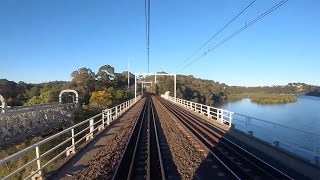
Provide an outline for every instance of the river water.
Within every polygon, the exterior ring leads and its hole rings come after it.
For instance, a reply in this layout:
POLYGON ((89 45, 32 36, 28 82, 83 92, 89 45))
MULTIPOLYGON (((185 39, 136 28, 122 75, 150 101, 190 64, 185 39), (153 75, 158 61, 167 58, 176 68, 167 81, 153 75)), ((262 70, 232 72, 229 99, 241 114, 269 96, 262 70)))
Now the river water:
POLYGON ((265 105, 253 103, 250 99, 244 99, 232 102, 228 102, 220 106, 220 108, 235 112, 233 122, 236 128, 256 137, 264 140, 274 145, 279 145, 279 146, 305 158, 316 163, 316 162, 320 156, 320 97, 304 96, 298 96, 296 103, 269 105, 265 105))

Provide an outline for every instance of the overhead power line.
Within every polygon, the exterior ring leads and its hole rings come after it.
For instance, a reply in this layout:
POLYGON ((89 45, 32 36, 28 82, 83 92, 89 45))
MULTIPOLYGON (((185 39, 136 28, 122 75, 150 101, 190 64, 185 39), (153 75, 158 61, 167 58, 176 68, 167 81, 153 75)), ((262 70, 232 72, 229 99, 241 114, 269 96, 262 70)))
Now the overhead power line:
POLYGON ((278 3, 268 10, 253 20, 248 23, 243 27, 236 31, 232 34, 223 40, 212 48, 203 53, 202 55, 195 59, 185 66, 178 71, 176 72, 179 72, 190 66, 192 64, 208 54, 213 51, 220 46, 240 33, 260 20, 272 12, 280 7, 288 1, 289 0, 282 0, 282 1, 278 3))
POLYGON ((240 12, 232 19, 223 27, 215 34, 208 40, 199 48, 189 57, 185 60, 184 61, 182 64, 177 67, 177 69, 182 66, 182 65, 188 61, 198 52, 205 46, 213 39, 218 35, 226 28, 235 20, 242 14, 253 4, 255 4, 253 3, 257 1, 255 0, 253 1, 240 12))
POLYGON ((148 74, 149 72, 149 53, 150 37, 150 0, 145 0, 145 12, 146 28, 146 40, 147 56, 147 64, 148 74))

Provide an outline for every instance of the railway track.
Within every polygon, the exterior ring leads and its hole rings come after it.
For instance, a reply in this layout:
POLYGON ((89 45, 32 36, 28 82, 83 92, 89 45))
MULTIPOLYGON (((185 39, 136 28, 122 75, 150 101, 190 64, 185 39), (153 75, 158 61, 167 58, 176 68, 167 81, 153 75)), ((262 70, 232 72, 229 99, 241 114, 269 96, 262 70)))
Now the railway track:
POLYGON ((164 140, 164 134, 159 132, 159 123, 155 113, 154 106, 150 97, 148 97, 145 104, 143 109, 136 123, 121 159, 119 164, 113 177, 113 179, 166 179, 169 177, 174 177, 170 171, 168 167, 172 166, 166 157, 164 157, 169 150, 167 145, 164 140))
POLYGON ((207 123, 200 121, 198 117, 191 113, 186 111, 167 101, 158 97, 157 99, 167 111, 171 113, 175 119, 177 119, 187 132, 192 135, 195 140, 205 149, 209 152, 208 158, 215 163, 214 169, 219 169, 217 172, 218 177, 228 179, 232 178, 233 179, 293 179, 284 173, 255 156, 249 152, 238 146, 209 127, 207 123))

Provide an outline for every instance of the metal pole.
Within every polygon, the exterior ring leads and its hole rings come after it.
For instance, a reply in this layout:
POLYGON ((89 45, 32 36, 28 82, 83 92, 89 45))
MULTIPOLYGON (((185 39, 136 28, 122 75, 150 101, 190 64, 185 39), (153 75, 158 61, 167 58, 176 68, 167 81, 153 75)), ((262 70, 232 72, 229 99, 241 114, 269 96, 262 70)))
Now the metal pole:
POLYGON ((174 76, 174 96, 176 99, 176 73, 174 76))
POLYGON ((1 108, 2 112, 0 113, 5 113, 7 108, 7 105, 5 99, 3 98, 4 97, 0 95, 0 101, 2 109, 1 108))
POLYGON ((130 86, 130 60, 128 57, 128 90, 130 86))
MULTIPOLYGON (((148 73, 149 73, 149 47, 147 48, 148 73)), ((149 46, 149 45, 148 45, 149 46)))
POLYGON ((143 85, 144 83, 142 81, 142 96, 143 94, 143 85))
POLYGON ((107 112, 107 124, 109 127, 111 118, 112 113, 110 109, 108 109, 107 112))
POLYGON ((75 128, 71 129, 72 143, 72 149, 75 150, 75 142, 74 133, 74 129, 75 128))
POLYGON ((36 149, 36 155, 37 161, 37 165, 39 172, 37 173, 41 175, 42 174, 41 169, 41 160, 39 159, 40 157, 40 153, 39 146, 37 146, 36 149))
POLYGON ((136 100, 137 94, 137 86, 136 77, 136 73, 135 75, 135 101, 138 101, 136 100))

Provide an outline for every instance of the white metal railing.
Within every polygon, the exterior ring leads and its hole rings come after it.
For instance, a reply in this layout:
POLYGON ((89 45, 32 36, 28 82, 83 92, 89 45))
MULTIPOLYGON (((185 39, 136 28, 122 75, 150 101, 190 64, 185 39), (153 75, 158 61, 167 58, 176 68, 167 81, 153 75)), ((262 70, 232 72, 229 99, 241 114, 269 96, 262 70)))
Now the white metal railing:
POLYGON ((223 109, 216 108, 193 102, 182 99, 176 98, 166 95, 162 95, 160 96, 171 101, 179 105, 190 109, 201 114, 213 119, 222 124, 230 126, 232 124, 235 129, 245 132, 249 136, 253 136, 262 140, 269 143, 272 145, 290 152, 320 167, 320 134, 317 134, 308 132, 265 120, 236 113, 231 112, 223 109))
POLYGON ((37 170, 33 171, 30 175, 23 179, 36 179, 42 176, 44 167, 45 168, 51 163, 56 160, 64 154, 68 155, 76 153, 76 146, 85 139, 86 141, 93 138, 96 131, 101 131, 107 126, 114 120, 126 111, 132 106, 139 100, 142 98, 139 95, 136 100, 134 98, 110 109, 105 109, 100 113, 92 117, 62 131, 49 137, 26 148, 20 151, 5 158, 0 160, 0 166, 6 166, 6 163, 14 161, 30 152, 34 151, 36 155, 36 158, 26 163, 9 174, 2 178, 4 179, 8 179, 12 178, 19 173, 27 168, 37 164, 37 170), (71 137, 69 137, 65 140, 47 151, 40 153, 40 146, 52 141, 63 135, 70 135, 71 132, 71 137), (58 152, 59 154, 50 159, 44 164, 40 161, 49 154, 56 150, 69 142, 70 146, 60 152, 58 152), (81 126, 85 126, 85 127, 75 134, 75 129, 81 126))
POLYGON ((320 134, 311 133, 300 129, 293 128, 288 126, 249 116, 237 113, 235 113, 233 119, 234 128, 244 132, 248 135, 264 140, 272 145, 283 149, 303 158, 308 161, 320 167, 320 134))
POLYGON ((211 119, 212 119, 221 124, 231 127, 232 121, 232 117, 234 113, 230 111, 222 109, 209 106, 198 103, 193 102, 182 99, 176 98, 170 96, 166 96, 162 95, 161 97, 162 97, 179 105, 190 109, 202 115, 204 115, 211 119))

